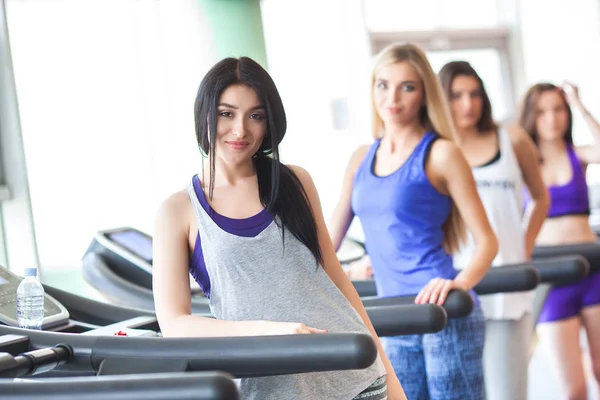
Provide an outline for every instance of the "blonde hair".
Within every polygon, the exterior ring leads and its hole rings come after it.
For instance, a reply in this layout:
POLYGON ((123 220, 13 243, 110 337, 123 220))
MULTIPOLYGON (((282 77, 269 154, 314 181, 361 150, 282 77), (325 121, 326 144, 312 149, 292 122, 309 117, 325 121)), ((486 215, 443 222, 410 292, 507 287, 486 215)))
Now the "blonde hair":
MULTIPOLYGON (((392 44, 382 49, 376 58, 372 73, 371 88, 373 124, 373 136, 376 140, 382 136, 384 128, 384 124, 376 109, 374 91, 376 75, 382 67, 402 62, 408 62, 415 70, 420 77, 424 92, 425 105, 421 110, 419 115, 421 124, 426 130, 434 132, 446 139, 458 143, 460 138, 455 129, 451 115, 449 104, 441 85, 426 56, 425 52, 415 45, 409 44, 392 44)), ((453 203, 450 215, 443 226, 444 237, 443 242, 444 249, 450 254, 456 253, 466 236, 465 224, 455 204, 453 203)))

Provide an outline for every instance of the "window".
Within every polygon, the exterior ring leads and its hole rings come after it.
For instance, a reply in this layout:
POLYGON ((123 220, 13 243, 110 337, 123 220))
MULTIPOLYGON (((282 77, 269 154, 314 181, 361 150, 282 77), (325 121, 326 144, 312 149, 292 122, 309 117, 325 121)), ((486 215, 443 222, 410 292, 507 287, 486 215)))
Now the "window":
POLYGON ((199 169, 199 156, 194 132, 193 103, 200 81, 214 59, 211 42, 197 1, 158 2, 153 0, 70 0, 58 1, 36 0, 24 1, 8 0, 7 12, 31 197, 41 267, 78 265, 95 232, 100 229, 129 225, 150 232, 158 203, 168 195, 183 187, 199 169))

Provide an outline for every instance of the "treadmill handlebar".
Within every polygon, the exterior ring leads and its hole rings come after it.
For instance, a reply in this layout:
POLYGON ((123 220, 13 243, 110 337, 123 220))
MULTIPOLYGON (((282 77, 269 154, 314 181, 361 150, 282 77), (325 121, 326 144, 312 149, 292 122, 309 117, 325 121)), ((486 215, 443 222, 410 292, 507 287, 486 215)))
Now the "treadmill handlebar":
POLYGON ((377 296, 377 291, 375 283, 371 278, 366 280, 352 280, 352 284, 353 284, 360 297, 366 297, 377 296))
POLYGON ((524 263, 491 268, 482 279, 474 288, 475 292, 481 295, 497 293, 504 293, 528 291, 535 289, 540 281, 540 277, 538 271, 533 267, 531 263, 524 263))
MULTIPOLYGON (((530 263, 524 263, 520 264, 508 265, 500 267, 492 267, 474 289, 476 293, 480 294, 505 293, 527 291, 532 290, 540 283, 541 278, 535 267, 530 263)), ((353 281, 355 288, 361 297, 365 297, 376 296, 376 290, 374 280, 360 280, 358 281, 353 281)))
POLYGON ((570 256, 555 257, 546 259, 539 259, 533 260, 532 264, 538 272, 542 283, 549 283, 558 286, 569 285, 579 281, 588 275, 591 269, 588 260, 584 257, 580 255, 572 255, 570 256))
POLYGON ((80 373, 84 371, 97 372, 102 362, 107 359, 117 360, 121 359, 176 360, 187 363, 187 370, 198 371, 223 371, 238 377, 266 376, 323 371, 363 369, 372 365, 376 360, 378 353, 373 337, 367 333, 333 333, 244 337, 173 338, 147 337, 79 335, 74 334, 32 330, 0 325, 0 334, 16 334, 29 336, 32 348, 50 347, 58 343, 68 345, 73 351, 72 361, 65 365, 66 369, 75 368, 80 373))
MULTIPOLYGON (((448 295, 443 307, 446 312, 448 318, 462 318, 468 316, 473 311, 474 303, 472 296, 466 291, 457 289, 452 289, 448 295)), ((362 299, 364 307, 371 307, 395 305, 405 305, 414 304, 414 300, 416 296, 411 295, 412 296, 386 297, 378 298, 374 297, 364 298, 362 299)))
POLYGON ((64 366, 65 370, 75 368, 79 374, 86 371, 93 373, 98 371, 102 362, 106 359, 127 359, 178 360, 188 364, 187 370, 210 371, 223 371, 239 377, 262 376, 337 370, 364 369, 373 364, 378 354, 373 337, 367 333, 330 333, 299 335, 283 335, 273 336, 209 338, 178 338, 111 336, 98 336, 31 330, 8 326, 0 325, 0 335, 12 334, 29 336, 32 348, 51 347, 58 343, 70 346, 73 351, 72 360, 64 366))
POLYGON ((433 304, 414 304, 410 305, 398 305, 367 307, 366 311, 379 337, 433 333, 439 332, 447 325, 447 315, 445 310, 440 306, 433 304))
POLYGON ((7 378, 17 378, 39 374, 50 371, 55 368, 69 361, 72 355, 72 349, 67 345, 60 344, 51 348, 49 347, 26 352, 13 357, 5 352, 0 360, 0 377, 7 378))
POLYGON ((45 400, 49 399, 76 400, 82 399, 91 400, 105 400, 110 398, 145 399, 167 398, 171 400, 239 400, 239 393, 235 383, 229 374, 218 372, 208 373, 179 373, 141 374, 118 376, 52 378, 34 382, 20 382, 0 381, 0 392, 4 400, 45 400))
POLYGON ((96 337, 92 350, 91 358, 95 371, 105 358, 148 358, 155 359, 188 360, 188 370, 203 371, 223 371, 239 377, 279 375, 319 371, 362 369, 369 367, 375 362, 378 352, 372 336, 368 334, 348 333, 325 333, 321 334, 264 336, 256 337, 196 338, 96 337))
POLYGON ((600 242, 594 242, 592 243, 577 244, 557 246, 539 246, 534 248, 533 255, 533 259, 537 261, 537 260, 567 256, 576 256, 578 255, 583 257, 588 261, 590 268, 590 274, 591 274, 600 270, 600 242))

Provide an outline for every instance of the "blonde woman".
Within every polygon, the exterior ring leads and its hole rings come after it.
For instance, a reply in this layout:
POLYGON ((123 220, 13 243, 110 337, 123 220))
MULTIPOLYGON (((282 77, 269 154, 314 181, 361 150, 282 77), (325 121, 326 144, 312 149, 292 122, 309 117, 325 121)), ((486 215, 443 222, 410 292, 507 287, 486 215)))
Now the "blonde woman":
POLYGON ((471 170, 459 147, 452 142, 456 136, 448 105, 438 80, 422 50, 410 44, 388 46, 378 55, 372 77, 375 143, 360 148, 353 154, 348 165, 341 195, 328 227, 335 246, 339 247, 354 216, 358 216, 364 231, 368 257, 351 267, 356 271, 372 269, 379 297, 416 295, 415 303, 443 303, 451 289, 463 289, 472 292, 476 305, 474 311, 466 318, 449 320, 446 328, 439 333, 388 338, 384 342, 384 348, 409 399, 484 399, 482 360, 485 332, 485 323, 477 298, 472 289, 487 272, 499 247, 479 197, 471 170), (454 269, 452 255, 465 236, 465 224, 475 237, 476 247, 469 266, 460 272, 454 269))

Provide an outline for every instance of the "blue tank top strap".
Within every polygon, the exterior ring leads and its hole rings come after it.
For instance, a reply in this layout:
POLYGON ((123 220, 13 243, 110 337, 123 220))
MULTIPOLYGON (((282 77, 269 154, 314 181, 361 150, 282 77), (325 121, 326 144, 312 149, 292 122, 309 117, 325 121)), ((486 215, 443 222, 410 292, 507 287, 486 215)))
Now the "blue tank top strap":
POLYGON ((415 160, 420 160, 421 165, 423 168, 422 172, 425 176, 425 165, 428 158, 429 153, 434 142, 441 137, 435 133, 431 132, 426 132, 425 135, 415 149, 413 153, 414 153, 415 160))
POLYGON ((375 139, 373 143, 370 146, 354 176, 354 183, 361 179, 363 174, 370 174, 373 170, 373 162, 378 148, 381 142, 381 139, 375 139))
MULTIPOLYGON (((392 176, 407 165, 416 165, 422 167, 421 178, 425 177, 425 164, 433 142, 440 137, 440 136, 433 132, 426 132, 417 145, 411 154, 402 166, 398 170, 391 174, 392 176)), ((377 151, 381 143, 381 139, 376 139, 369 148, 360 167, 357 171, 354 178, 355 182, 365 173, 374 177, 374 162, 377 151)))

